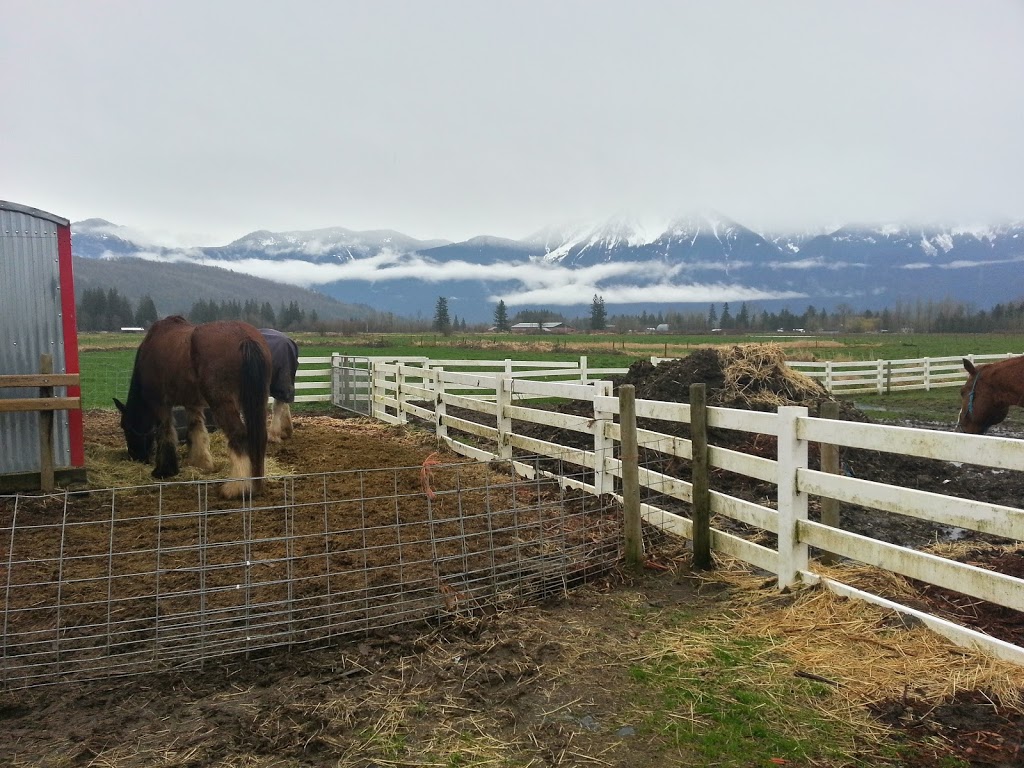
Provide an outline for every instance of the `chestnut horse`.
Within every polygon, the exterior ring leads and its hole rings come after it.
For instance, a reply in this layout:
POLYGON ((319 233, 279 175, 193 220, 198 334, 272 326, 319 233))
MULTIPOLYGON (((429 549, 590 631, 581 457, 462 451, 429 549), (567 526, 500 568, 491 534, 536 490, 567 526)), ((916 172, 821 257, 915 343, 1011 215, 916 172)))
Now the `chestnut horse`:
POLYGON ((295 381, 298 365, 298 347, 295 341, 282 332, 272 329, 263 328, 259 331, 267 343, 271 353, 272 371, 269 394, 274 398, 271 421, 268 438, 272 442, 279 442, 283 439, 291 437, 293 429, 289 405, 295 400, 295 381))
POLYGON ((1006 417, 1011 406, 1024 406, 1024 356, 1019 356, 994 363, 976 366, 968 359, 963 359, 963 365, 969 376, 967 381, 961 389, 961 407, 956 431, 975 434, 984 434, 990 427, 1003 421, 1006 417))
POLYGON ((270 352, 262 336, 251 324, 234 321, 218 321, 195 326, 180 316, 172 316, 153 323, 137 352, 126 404, 115 399, 130 458, 147 463, 156 443, 154 478, 162 479, 178 474, 177 439, 171 408, 181 404, 188 414, 189 463, 207 472, 214 469, 203 412, 207 405, 227 438, 231 478, 242 478, 226 483, 220 493, 226 498, 235 498, 246 492, 261 492, 267 441, 267 409, 271 365, 270 352))

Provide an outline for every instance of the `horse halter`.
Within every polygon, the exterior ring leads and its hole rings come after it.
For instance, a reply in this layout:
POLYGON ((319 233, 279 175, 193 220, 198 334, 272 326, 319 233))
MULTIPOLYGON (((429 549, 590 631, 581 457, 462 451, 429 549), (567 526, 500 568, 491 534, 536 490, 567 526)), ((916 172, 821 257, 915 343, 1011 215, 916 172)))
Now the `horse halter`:
POLYGON ((975 376, 971 389, 968 396, 967 407, 967 415, 973 419, 973 411, 975 392, 976 387, 981 375, 980 371, 978 371, 975 376))

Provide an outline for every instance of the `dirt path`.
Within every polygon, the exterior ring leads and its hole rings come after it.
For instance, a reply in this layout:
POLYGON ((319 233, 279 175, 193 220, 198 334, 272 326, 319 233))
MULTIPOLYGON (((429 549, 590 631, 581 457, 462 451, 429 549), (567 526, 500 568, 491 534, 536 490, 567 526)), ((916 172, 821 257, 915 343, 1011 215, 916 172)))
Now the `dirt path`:
MULTIPOLYGON (((887 656, 907 661, 904 673, 877 682, 872 696, 851 684, 822 683, 819 703, 863 724, 863 739, 843 746, 842 757, 787 758, 784 762, 735 763, 707 758, 703 743, 668 738, 664 724, 680 719, 692 733, 712 726, 679 704, 666 708, 662 692, 641 674, 666 647, 701 650, 710 635, 725 646, 753 629, 749 616, 778 629, 797 596, 779 596, 763 578, 691 573, 681 546, 655 537, 648 542, 652 569, 636 580, 613 574, 543 603, 501 612, 372 633, 320 649, 277 650, 208 663, 202 671, 153 673, 112 682, 76 683, 0 695, 0 764, 15 766, 244 766, 248 767, 480 765, 538 766, 771 765, 827 766, 930 765, 1015 766, 1022 764, 1024 679, 999 692, 969 680, 988 680, 973 657, 943 645, 937 651, 949 668, 917 673, 909 660, 924 653, 918 644, 931 633, 871 614, 865 648, 885 647, 887 656), (935 693, 935 677, 963 680, 959 694, 935 693)), ((295 440, 272 450, 276 461, 310 472, 361 466, 418 465, 436 446, 428 433, 354 420, 299 416, 295 440)), ((774 640, 758 634, 759 654, 739 664, 736 674, 757 690, 781 670, 787 679, 799 679, 798 672, 842 682, 844 670, 785 649, 783 628, 774 640)), ((707 666, 679 667, 678 678, 696 675, 694 697, 719 692, 707 666)), ((116 426, 104 415, 88 420, 89 440, 117 445, 116 426)), ((828 621, 816 617, 819 638, 832 635, 828 621)), ((1024 565, 1022 553, 1001 563, 1001 569, 1024 565)), ((840 603, 825 606, 830 613, 847 609, 840 603)))

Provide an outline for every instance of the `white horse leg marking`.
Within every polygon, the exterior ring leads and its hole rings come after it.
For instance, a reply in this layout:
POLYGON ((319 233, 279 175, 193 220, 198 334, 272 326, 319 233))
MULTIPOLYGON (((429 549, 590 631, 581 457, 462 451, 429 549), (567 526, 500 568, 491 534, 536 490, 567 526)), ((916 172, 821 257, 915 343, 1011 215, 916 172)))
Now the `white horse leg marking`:
POLYGON ((281 442, 282 439, 289 438, 293 434, 293 430, 290 412, 290 405, 286 402, 275 399, 272 408, 272 416, 270 426, 268 432, 268 441, 276 443, 281 442))
POLYGON ((190 446, 188 463, 204 472, 212 472, 215 465, 210 449, 210 441, 202 411, 194 412, 189 412, 189 442, 190 446))
POLYGON ((244 493, 252 490, 252 466, 248 455, 236 453, 229 448, 230 476, 234 478, 243 478, 226 482, 220 491, 223 498, 238 498, 244 493))

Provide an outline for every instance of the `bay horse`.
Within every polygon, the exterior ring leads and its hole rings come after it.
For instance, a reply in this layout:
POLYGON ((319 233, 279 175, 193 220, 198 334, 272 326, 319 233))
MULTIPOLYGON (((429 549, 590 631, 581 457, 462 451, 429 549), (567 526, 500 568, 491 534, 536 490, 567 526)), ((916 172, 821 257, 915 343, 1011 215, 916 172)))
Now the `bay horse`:
POLYGON ((260 332, 267 344, 271 354, 272 371, 269 391, 274 400, 268 438, 272 442, 279 442, 283 439, 291 437, 293 429, 289 405, 295 400, 295 381, 298 364, 298 347, 295 341, 282 332, 273 329, 261 328, 260 332))
POLYGON ((958 418, 957 431, 974 434, 984 434, 990 427, 1003 421, 1006 417, 1011 406, 1024 406, 1024 355, 975 367, 971 361, 964 357, 963 364, 969 378, 961 389, 961 407, 958 418))
POLYGON ((225 483, 220 492, 224 498, 236 498, 249 491, 260 493, 264 474, 267 436, 267 410, 271 364, 270 349, 260 333, 250 324, 234 321, 218 321, 194 326, 181 316, 171 316, 153 323, 137 351, 126 403, 113 399, 119 411, 129 455, 135 461, 148 462, 156 445, 153 478, 162 479, 178 474, 177 437, 172 416, 172 406, 183 405, 188 417, 189 463, 207 472, 213 469, 203 409, 208 406, 227 439, 231 478, 240 478, 225 483))

